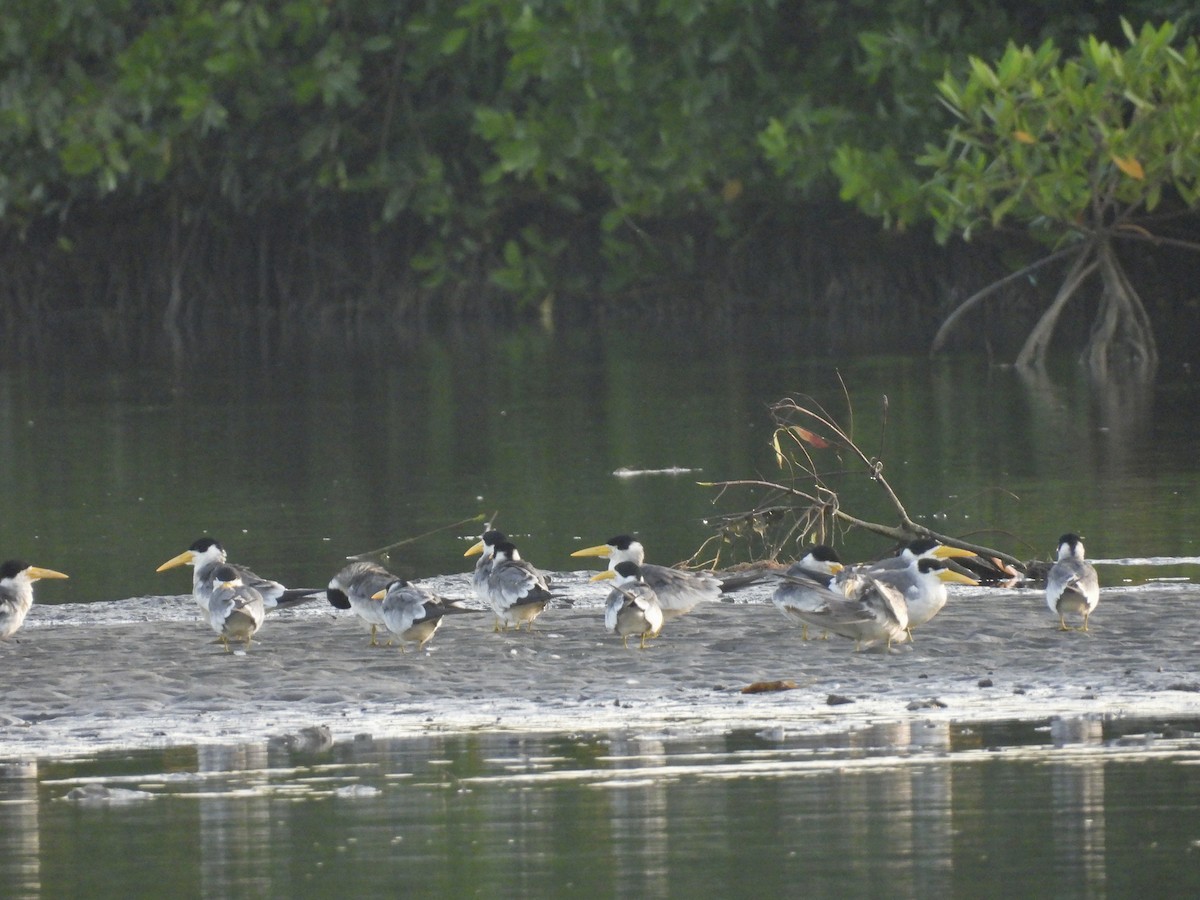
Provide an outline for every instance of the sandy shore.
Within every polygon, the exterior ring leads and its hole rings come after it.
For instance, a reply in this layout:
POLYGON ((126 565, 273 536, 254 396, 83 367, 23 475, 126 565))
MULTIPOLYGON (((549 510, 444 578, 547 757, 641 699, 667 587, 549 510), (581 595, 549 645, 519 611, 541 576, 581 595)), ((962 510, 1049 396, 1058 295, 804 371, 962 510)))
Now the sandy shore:
MULTIPOLYGON (((671 622, 648 650, 625 649, 603 630, 600 605, 604 592, 581 572, 558 575, 556 581, 570 605, 550 609, 532 634, 493 634, 490 615, 455 616, 444 625, 425 652, 369 647, 361 622, 321 601, 270 614, 250 652, 227 655, 202 623, 190 596, 137 598, 112 602, 34 607, 22 631, 0 646, 8 690, 0 715, 0 759, 58 757, 104 749, 257 741, 322 725, 339 741, 364 733, 380 737, 463 730, 583 731, 627 727, 708 732, 744 728, 815 732, 904 719, 999 720, 1074 715, 1195 716, 1200 710, 1195 587, 1185 584, 1105 590, 1089 633, 1060 633, 1039 592, 968 588, 954 594, 945 611, 918 632, 915 643, 890 652, 856 652, 845 639, 807 641, 769 604, 770 587, 756 587, 671 622), (754 682, 795 681, 794 690, 748 694, 741 690, 754 682)), ((468 594, 466 575, 431 582, 450 596, 468 594)))

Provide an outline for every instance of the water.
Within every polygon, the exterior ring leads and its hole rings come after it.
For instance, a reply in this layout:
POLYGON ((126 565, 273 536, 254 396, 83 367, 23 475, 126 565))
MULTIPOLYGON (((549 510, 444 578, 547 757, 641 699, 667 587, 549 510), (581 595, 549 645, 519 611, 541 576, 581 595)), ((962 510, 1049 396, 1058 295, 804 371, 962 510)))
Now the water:
MULTIPOLYGON (((236 330, 171 347, 124 346, 116 339, 15 344, 0 360, 0 554, 68 572, 71 581, 38 584, 39 603, 87 603, 187 591, 187 571, 153 572, 202 533, 220 537, 235 559, 292 585, 323 586, 347 556, 410 538, 388 561, 408 577, 460 572, 480 524, 446 525, 491 512, 544 569, 578 568, 567 554, 621 532, 637 532, 659 563, 686 559, 712 532, 711 521, 761 500, 761 492, 716 492, 695 482, 779 476, 770 446, 769 403, 809 392, 846 421, 843 383, 852 398, 856 439, 870 450, 917 520, 1025 557, 1046 556, 1063 530, 1083 532, 1108 592, 1160 578, 1185 591, 1200 556, 1197 385, 1187 370, 1166 370, 1153 386, 1095 385, 1068 367, 1036 383, 969 358, 823 357, 794 329, 732 319, 695 330, 663 325, 556 334, 535 328, 305 336, 236 330), (621 478, 617 469, 684 471, 621 478)), ((816 735, 740 732, 705 737, 617 732, 560 735, 489 733, 388 740, 363 738, 297 749, 280 742, 19 759, 6 752, 0 706, 0 896, 564 896, 1012 895, 1016 896, 1194 896, 1200 886, 1200 808, 1195 723, 1092 718, 1001 724, 920 720, 816 735)), ((844 507, 868 518, 892 520, 875 484, 841 479, 844 507)), ((883 540, 851 533, 842 547, 850 559, 884 552, 883 540)))
POLYGON ((1159 721, 1084 719, 974 726, 925 723, 871 727, 817 738, 744 732, 703 739, 638 733, 543 735, 481 734, 290 748, 279 744, 173 749, 48 762, 0 770, 0 871, 9 896, 503 896, 665 897, 704 896, 1188 896, 1200 889, 1200 784, 1192 776, 1200 751, 1193 721, 1166 731, 1159 721))
MULTIPOLYGON (((843 383, 852 401, 855 435, 883 468, 916 519, 951 534, 967 535, 1024 559, 1047 556, 1063 531, 1081 531, 1093 558, 1198 556, 1200 474, 1195 468, 1197 384, 1186 372, 1164 374, 1155 386, 1092 385, 1071 368, 1035 384, 973 358, 873 357, 836 359, 810 355, 807 342, 773 323, 734 320, 691 330, 666 325, 556 334, 533 328, 499 331, 282 337, 236 331, 198 338, 173 354, 165 347, 41 342, 8 351, 0 365, 0 492, 10 513, 0 517, 0 554, 68 572, 71 581, 40 584, 40 602, 81 602, 187 591, 186 571, 155 575, 155 568, 205 533, 222 539, 234 559, 293 586, 323 586, 348 556, 428 534, 392 552, 389 562, 401 575, 419 577, 463 571, 462 553, 482 528, 477 522, 437 531, 469 517, 499 513, 496 523, 517 538, 525 556, 550 571, 573 566, 568 553, 623 532, 638 532, 654 562, 686 560, 712 533, 716 516, 749 509, 763 494, 740 490, 721 496, 696 482, 783 476, 774 463, 768 405, 784 396, 809 392, 848 424, 843 383), (615 470, 685 469, 680 473, 617 477, 615 470)), ((890 523, 895 518, 876 486, 859 477, 838 483, 850 511, 890 523)), ((889 544, 870 535, 850 534, 844 546, 848 557, 879 555, 889 544)), ((1122 573, 1136 579, 1190 572, 1160 568, 1122 573)))

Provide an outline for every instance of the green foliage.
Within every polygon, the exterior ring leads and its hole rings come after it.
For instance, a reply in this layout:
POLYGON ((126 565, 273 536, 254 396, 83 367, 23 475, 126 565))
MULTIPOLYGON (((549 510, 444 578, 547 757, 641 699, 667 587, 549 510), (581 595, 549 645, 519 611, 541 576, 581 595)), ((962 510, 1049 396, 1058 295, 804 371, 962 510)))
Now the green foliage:
POLYGON ((989 53, 1015 34, 1036 34, 1051 28, 1069 28, 1078 22, 1070 4, 1026 3, 1018 7, 968 0, 930 4, 921 0, 900 0, 890 3, 812 4, 807 30, 821 38, 813 41, 805 58, 805 78, 801 89, 759 135, 762 150, 782 178, 811 195, 836 184, 843 199, 857 204, 864 212, 903 225, 921 217, 921 205, 915 194, 922 175, 912 160, 923 146, 942 132, 948 120, 932 101, 933 85, 947 71, 956 69, 968 52, 989 53))
POLYGON ((1027 225, 1047 241, 1056 242, 1073 233, 1129 226, 1137 215, 1156 211, 1165 192, 1189 208, 1200 198, 1200 98, 1194 87, 1200 80, 1200 52, 1195 41, 1177 42, 1177 29, 1169 23, 1157 28, 1146 24, 1139 33, 1126 24, 1127 49, 1121 50, 1092 36, 1081 43, 1077 55, 1066 60, 1050 41, 1035 49, 1011 44, 994 66, 973 56, 966 77, 947 76, 938 85, 942 100, 957 120, 943 146, 932 147, 921 161, 935 170, 926 187, 927 206, 942 239, 959 232, 968 237, 981 226, 998 228, 1009 222, 1027 225))
POLYGON ((929 218, 921 185, 929 176, 917 162, 928 143, 940 141, 955 120, 948 109, 935 103, 937 82, 945 77, 967 77, 969 57, 996 58, 1010 41, 1038 45, 1048 40, 1068 44, 1090 35, 1110 40, 1121 38, 1118 12, 1134 18, 1172 18, 1183 35, 1196 27, 1197 14, 1190 3, 1125 2, 1110 12, 1091 2, 1029 2, 1003 5, 967 0, 930 4, 916 0, 900 0, 887 4, 869 3, 838 5, 834 15, 820 25, 823 39, 813 80, 759 137, 761 145, 781 176, 811 192, 833 175, 842 199, 888 224, 902 228, 929 218))
MULTIPOLYGON (((788 68, 772 66, 791 57, 769 28, 775 16, 774 2, 743 4, 718 0, 679 0, 652 5, 577 3, 514 3, 507 0, 476 0, 459 13, 475 26, 493 22, 504 35, 506 58, 501 91, 475 108, 474 135, 486 144, 490 158, 480 174, 487 205, 523 219, 533 216, 543 230, 560 231, 566 222, 605 258, 609 288, 653 272, 660 249, 660 234, 681 218, 700 217, 725 234, 737 231, 743 193, 765 181, 752 136, 761 123, 760 91, 773 92, 788 68)), ((542 247, 566 259, 579 245, 558 240, 542 247)))
MULTIPOLYGON (((951 112, 937 105, 932 85, 949 71, 964 80, 966 53, 995 59, 1010 36, 1032 41, 1095 31, 1095 2, 1036 0, 1000 9, 985 0, 866 2, 759 0, 621 0, 468 0, 460 3, 308 0, 186 0, 160 7, 127 0, 47 0, 12 5, 0 19, 0 229, 12 236, 40 227, 60 246, 72 246, 77 220, 120 222, 151 217, 165 225, 220 231, 231 221, 364 216, 379 231, 395 234, 397 248, 426 286, 450 291, 483 286, 536 304, 549 294, 613 292, 700 273, 734 242, 753 242, 755 230, 789 218, 804 200, 842 197, 902 225, 927 213, 915 156, 950 124, 951 112)), ((1169 2, 1164 10, 1184 15, 1186 4, 1169 2)))
POLYGON ((504 289, 535 300, 583 254, 602 254, 612 283, 629 283, 662 249, 658 229, 670 234, 676 221, 702 217, 726 234, 736 233, 744 194, 766 180, 753 137, 763 122, 761 97, 774 95, 796 61, 777 36, 775 0, 664 0, 658 4, 485 0, 458 4, 327 3, 323 0, 205 3, 189 0, 150 15, 129 1, 48 0, 5 17, 0 48, 0 150, 6 163, 0 186, 0 215, 9 229, 49 217, 63 221, 77 203, 120 205, 166 195, 185 223, 276 208, 337 209, 347 196, 366 197, 380 227, 399 226, 422 236, 410 252, 430 285, 475 278, 481 262, 504 289))

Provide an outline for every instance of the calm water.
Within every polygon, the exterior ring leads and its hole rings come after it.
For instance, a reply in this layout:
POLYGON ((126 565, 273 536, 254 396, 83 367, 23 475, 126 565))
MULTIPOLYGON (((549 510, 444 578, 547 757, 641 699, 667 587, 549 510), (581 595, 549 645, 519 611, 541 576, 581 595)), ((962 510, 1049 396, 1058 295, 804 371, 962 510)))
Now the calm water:
POLYGON ((1200 892, 1200 744, 1191 721, 1169 731, 1154 721, 1059 720, 1029 724, 880 726, 818 739, 739 733, 708 739, 623 734, 519 736, 497 734, 387 741, 360 740, 302 752, 268 744, 149 752, 0 768, 0 882, 5 896, 305 896, 532 896, 635 897, 907 896, 1184 897, 1200 892))
MULTIPOLYGON (((813 357, 806 335, 772 323, 733 321, 689 329, 661 324, 551 334, 540 329, 286 337, 238 330, 185 342, 180 348, 93 338, 16 344, 0 357, 0 552, 70 573, 71 581, 40 584, 41 602, 82 602, 188 590, 186 570, 157 575, 153 570, 204 533, 221 538, 234 559, 294 586, 323 586, 347 556, 420 536, 475 515, 499 512, 497 524, 518 538, 525 556, 549 570, 570 567, 569 552, 621 532, 638 532, 656 562, 685 560, 711 535, 710 518, 750 508, 756 497, 743 493, 721 497, 696 482, 781 475, 772 459, 768 405, 786 395, 812 394, 848 423, 839 375, 851 394, 856 438, 880 459, 914 516, 950 533, 969 535, 1025 559, 1049 554, 1062 531, 1083 532, 1093 558, 1194 557, 1200 552, 1198 381, 1178 366, 1168 367, 1154 386, 1092 385, 1069 366, 1053 380, 1034 384, 975 359, 813 357), (691 469, 684 474, 615 477, 615 469, 691 469)), ((463 571, 462 552, 482 526, 472 523, 417 539, 392 554, 391 565, 409 578, 463 571)), ((862 478, 844 484, 844 506, 869 517, 892 518, 877 490, 862 478)), ((875 555, 887 548, 878 538, 850 536, 847 555, 875 555)))
MULTIPOLYGON (((464 518, 491 513, 543 569, 573 568, 569 552, 635 530, 658 562, 686 559, 712 532, 707 520, 751 507, 757 495, 717 495, 696 481, 779 476, 770 447, 769 403, 804 391, 844 417, 843 381, 853 400, 855 436, 876 455, 916 519, 1026 557, 1047 555, 1060 532, 1080 530, 1101 567, 1105 585, 1163 577, 1194 580, 1200 525, 1198 382, 1184 366, 1167 366, 1153 386, 1093 385, 1069 367, 1036 384, 975 359, 814 356, 812 335, 774 323, 727 322, 694 329, 658 324, 553 334, 539 329, 306 336, 236 330, 167 347, 103 337, 18 343, 10 335, 0 365, 0 554, 68 572, 72 580, 39 584, 39 602, 90 602, 188 590, 188 572, 153 572, 202 533, 220 537, 236 560, 295 586, 323 586, 348 555, 412 538, 389 562, 408 577, 463 571, 477 524, 435 531, 464 518), (615 477, 616 469, 688 469, 684 474, 615 477)), ((1200 891, 1200 790, 1195 742, 1129 739, 1110 722, 1069 726, 946 726, 783 741, 746 733, 702 740, 632 735, 492 735, 389 742, 360 740, 305 754, 272 745, 177 749, 78 759, 12 761, 0 743, 0 896, 747 896, 844 895, 1190 896, 1200 891), (126 802, 65 800, 89 782, 145 793, 126 802)), ((891 518, 873 486, 862 479, 844 485, 843 506, 866 517, 891 518)), ((852 534, 844 546, 849 557, 882 553, 882 541, 852 534)), ((1162 732, 1160 722, 1125 727, 1162 732)))

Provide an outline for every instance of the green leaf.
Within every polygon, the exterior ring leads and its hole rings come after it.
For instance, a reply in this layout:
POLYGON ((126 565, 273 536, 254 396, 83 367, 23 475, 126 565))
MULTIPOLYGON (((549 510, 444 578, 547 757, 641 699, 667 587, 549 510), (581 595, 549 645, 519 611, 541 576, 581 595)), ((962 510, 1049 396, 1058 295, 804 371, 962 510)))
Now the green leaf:
POLYGON ((93 143, 80 141, 68 144, 60 152, 60 159, 65 171, 72 176, 85 176, 93 173, 103 164, 104 155, 100 147, 93 143))
POLYGON ((1000 86, 999 80, 994 70, 985 62, 979 58, 973 56, 969 58, 969 64, 971 68, 973 77, 991 90, 998 90, 1000 86))
POLYGON ((444 55, 449 56, 455 54, 460 50, 469 34, 469 30, 464 27, 460 27, 449 30, 443 37, 439 46, 439 52, 444 55))
POLYGON ((367 53, 380 53, 392 49, 394 42, 391 36, 387 34, 379 34, 369 37, 363 41, 362 46, 363 51, 367 53))

